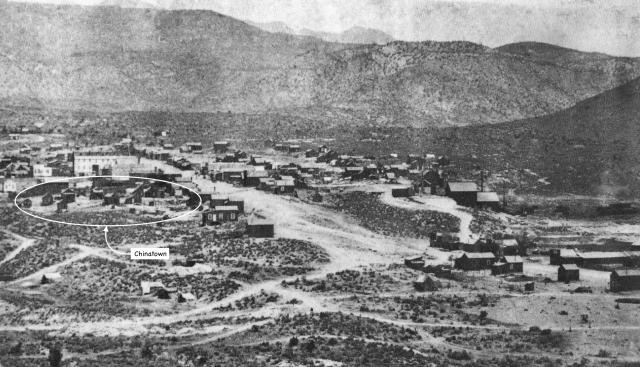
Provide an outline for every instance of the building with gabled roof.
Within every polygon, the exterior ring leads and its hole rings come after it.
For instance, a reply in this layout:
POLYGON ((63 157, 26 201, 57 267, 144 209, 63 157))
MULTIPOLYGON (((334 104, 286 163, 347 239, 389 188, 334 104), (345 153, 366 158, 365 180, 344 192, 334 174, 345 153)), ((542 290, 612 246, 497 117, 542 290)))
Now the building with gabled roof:
POLYGON ((479 191, 478 187, 475 182, 448 182, 445 188, 446 195, 456 201, 456 204, 471 207, 475 207, 477 204, 477 194, 479 191))
POLYGON ((224 205, 222 206, 214 206, 212 209, 203 211, 202 214, 202 225, 213 225, 231 221, 237 221, 239 214, 239 210, 237 206, 233 205, 224 205))
POLYGON ((455 268, 468 271, 490 269, 492 264, 496 262, 496 258, 494 254, 490 252, 467 253, 465 252, 458 258, 454 260, 454 264, 455 268))
POLYGON ((478 192, 476 200, 477 202, 477 206, 481 208, 496 210, 499 209, 500 204, 500 200, 496 192, 478 192))
POLYGON ((563 264, 558 267, 558 281, 564 282, 579 281, 579 269, 577 265, 573 264, 563 264))
POLYGON ((274 223, 269 221, 253 218, 247 222, 246 232, 249 237, 258 238, 270 238, 274 237, 274 223))
POLYGON ((610 275, 610 290, 614 292, 640 290, 640 269, 623 269, 612 271, 610 275))
POLYGON ((160 281, 141 281, 140 284, 143 296, 144 295, 149 294, 158 289, 164 289, 164 284, 160 281))

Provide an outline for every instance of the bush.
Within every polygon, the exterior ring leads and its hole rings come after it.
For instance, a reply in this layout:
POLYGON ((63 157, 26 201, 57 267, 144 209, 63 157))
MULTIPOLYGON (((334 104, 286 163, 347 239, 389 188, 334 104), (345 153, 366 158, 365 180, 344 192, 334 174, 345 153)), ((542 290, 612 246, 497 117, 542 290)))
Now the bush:
POLYGON ((289 343, 289 347, 294 347, 298 345, 299 344, 299 340, 295 336, 291 338, 290 337, 289 343))

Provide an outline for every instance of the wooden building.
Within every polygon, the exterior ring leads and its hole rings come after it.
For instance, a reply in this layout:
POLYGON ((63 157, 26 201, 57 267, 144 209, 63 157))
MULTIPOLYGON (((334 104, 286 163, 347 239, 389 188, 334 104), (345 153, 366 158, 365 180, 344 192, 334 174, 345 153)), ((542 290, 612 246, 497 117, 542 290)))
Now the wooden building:
POLYGON ((445 188, 446 195, 456 201, 456 204, 471 207, 475 207, 477 204, 477 198, 478 188, 475 182, 448 182, 445 188))
POLYGON ((76 195, 74 191, 70 189, 67 189, 61 192, 61 196, 62 200, 68 203, 76 202, 75 201, 76 195))
MULTIPOLYGON (((501 256, 510 256, 519 255, 519 249, 519 245, 516 239, 501 239, 495 241, 498 247, 498 254, 501 256)), ((525 254, 520 254, 521 256, 525 254)))
POLYGON ((549 253, 550 255, 550 265, 574 264, 578 264, 580 262, 580 258, 575 250, 569 249, 551 249, 549 253))
POLYGON ((579 268, 574 264, 563 264, 558 267, 558 281, 564 282, 579 281, 579 268))
POLYGON ((402 188, 396 188, 392 189, 392 193, 391 191, 393 197, 410 197, 414 195, 414 192, 413 187, 406 187, 402 188))
POLYGON ((92 188, 94 189, 91 189, 89 197, 90 200, 103 200, 104 198, 104 190, 100 189, 92 188))
POLYGON ((500 258, 500 262, 502 262, 506 264, 507 272, 512 273, 517 272, 515 273, 519 273, 523 272, 523 259, 519 256, 515 255, 517 256, 503 256, 500 258))
POLYGON ((426 263, 423 257, 419 256, 421 257, 409 258, 404 260, 404 265, 412 269, 418 270, 422 269, 425 265, 426 263))
POLYGON ((246 232, 249 237, 258 238, 274 238, 274 223, 262 220, 252 220, 247 223, 246 232))
POLYGON ((41 206, 48 206, 53 204, 54 202, 53 195, 50 193, 45 193, 45 195, 43 195, 41 202, 41 206))
POLYGON ((241 214, 244 214, 244 201, 242 200, 229 200, 223 205, 231 206, 235 206, 238 208, 238 212, 241 214))
POLYGON ((200 153, 203 151, 203 147, 202 143, 198 142, 188 142, 185 144, 189 152, 196 153, 200 153))
POLYGON ((610 277, 610 290, 614 292, 640 290, 640 270, 636 269, 625 269, 623 270, 615 270, 611 272, 610 277))
POLYGON ((120 205, 120 198, 119 194, 114 192, 115 193, 108 193, 104 195, 103 204, 101 204, 107 206, 110 205, 120 205))
POLYGON ((67 210, 68 206, 67 207, 67 202, 63 200, 58 200, 60 201, 56 201, 56 211, 59 213, 63 211, 67 210))
POLYGON ((275 180, 274 193, 277 194, 290 194, 295 192, 295 181, 293 180, 275 180))
POLYGON ((216 206, 209 210, 203 211, 202 216, 202 225, 213 225, 233 221, 237 221, 239 213, 237 206, 216 206))
POLYGON ((290 153, 295 153, 300 152, 300 145, 295 144, 291 144, 290 146, 289 144, 288 151, 290 153))
POLYGON ((260 179, 267 178, 269 177, 269 172, 267 171, 254 171, 252 172, 248 172, 245 179, 244 186, 253 187, 258 187, 260 183, 260 179))
POLYGON ((467 271, 491 269, 491 265, 496 261, 495 255, 489 251, 484 253, 463 253, 459 258, 455 259, 454 264, 455 268, 467 271))
POLYGON ((478 192, 476 200, 478 207, 484 209, 490 209, 496 211, 500 208, 500 200, 496 192, 478 192))
POLYGON ((523 272, 523 259, 519 256, 501 256, 498 261, 491 266, 492 275, 506 274, 513 273, 519 273, 523 272))
POLYGON ((226 141, 215 141, 214 144, 214 152, 219 153, 225 153, 227 150, 229 146, 229 143, 226 141))
POLYGON ((212 195, 210 198, 209 202, 209 206, 212 208, 216 206, 222 206, 226 205, 229 201, 229 196, 212 195))

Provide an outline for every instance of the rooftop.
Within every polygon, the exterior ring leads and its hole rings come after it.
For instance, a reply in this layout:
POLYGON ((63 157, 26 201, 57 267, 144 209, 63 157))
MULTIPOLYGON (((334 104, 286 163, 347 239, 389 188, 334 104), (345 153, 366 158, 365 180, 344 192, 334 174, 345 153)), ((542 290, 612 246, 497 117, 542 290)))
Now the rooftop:
POLYGON ((574 264, 564 264, 560 266, 566 270, 579 270, 578 266, 574 264))
POLYGON ((235 206, 215 206, 213 209, 216 211, 237 211, 239 210, 237 206, 233 205, 235 206))
POLYGON ((496 192, 478 192, 477 195, 477 201, 480 202, 500 202, 498 195, 496 192))
POLYGON ((460 258, 465 256, 468 258, 472 259, 476 259, 495 258, 494 254, 490 252, 469 253, 467 253, 465 252, 460 258))
POLYGON ((478 187, 476 183, 474 182, 449 182, 448 184, 450 191, 455 192, 479 192, 478 187))

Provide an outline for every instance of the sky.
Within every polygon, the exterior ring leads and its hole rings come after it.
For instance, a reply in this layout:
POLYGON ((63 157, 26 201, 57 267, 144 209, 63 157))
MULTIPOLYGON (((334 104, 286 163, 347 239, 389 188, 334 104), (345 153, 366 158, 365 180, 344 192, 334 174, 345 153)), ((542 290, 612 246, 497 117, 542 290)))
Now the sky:
POLYGON ((87 5, 111 4, 140 7, 155 7, 173 9, 210 9, 239 19, 257 22, 282 22, 294 29, 308 28, 315 31, 340 32, 355 26, 379 29, 397 39, 411 41, 435 40, 439 41, 456 40, 466 40, 494 47, 513 42, 530 41, 544 42, 585 51, 601 52, 621 56, 640 56, 640 7, 640 0, 304 0, 21 0, 30 2, 69 3, 87 5))

